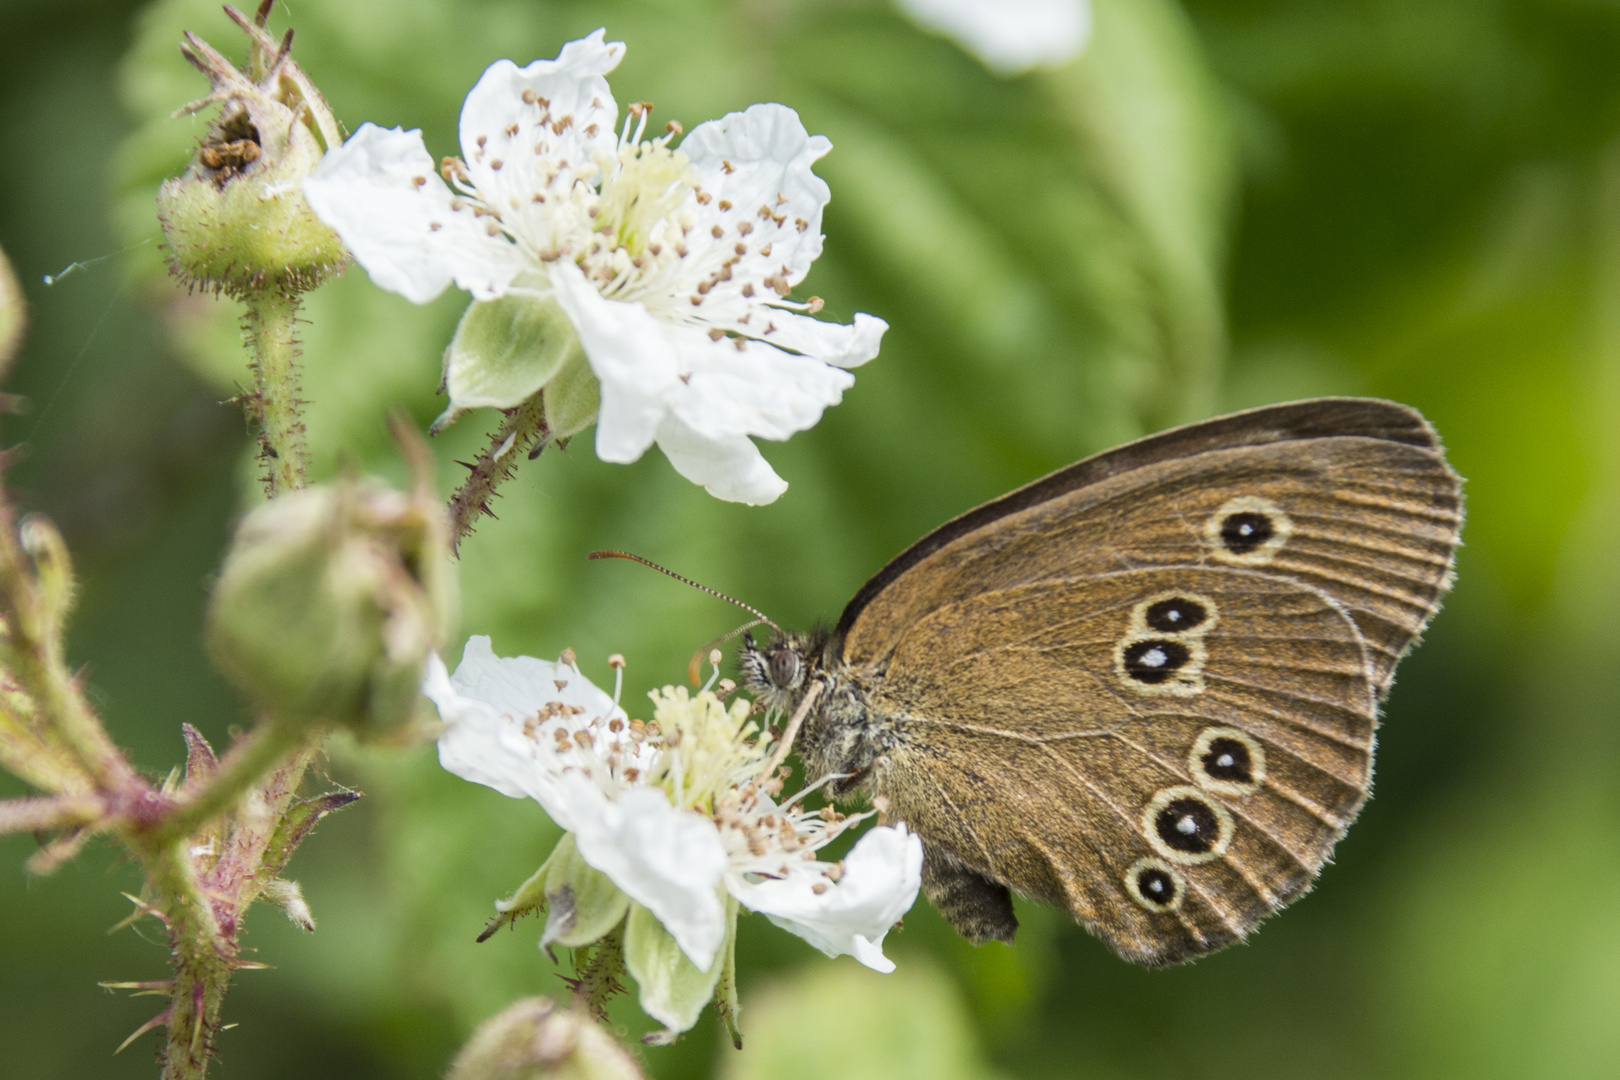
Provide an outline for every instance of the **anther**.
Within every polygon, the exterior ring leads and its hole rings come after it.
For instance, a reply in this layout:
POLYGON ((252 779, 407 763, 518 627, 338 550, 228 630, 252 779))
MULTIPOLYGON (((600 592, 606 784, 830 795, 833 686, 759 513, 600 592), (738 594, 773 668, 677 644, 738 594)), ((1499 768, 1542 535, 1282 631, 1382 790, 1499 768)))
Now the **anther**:
POLYGON ((526 88, 520 96, 524 104, 531 105, 535 104, 537 97, 535 91, 531 88, 526 88))
POLYGON ((570 667, 577 667, 577 658, 574 650, 570 647, 565 647, 560 656, 560 662, 570 667))
POLYGON ((807 306, 808 313, 813 314, 820 312, 824 306, 824 302, 822 298, 813 296, 809 300, 807 306))
POLYGON ((682 134, 684 130, 682 125, 678 121, 672 120, 666 124, 665 131, 666 135, 677 135, 682 134))
POLYGON ((626 660, 622 654, 615 653, 610 655, 607 661, 610 668, 617 669, 623 669, 626 665, 626 660))

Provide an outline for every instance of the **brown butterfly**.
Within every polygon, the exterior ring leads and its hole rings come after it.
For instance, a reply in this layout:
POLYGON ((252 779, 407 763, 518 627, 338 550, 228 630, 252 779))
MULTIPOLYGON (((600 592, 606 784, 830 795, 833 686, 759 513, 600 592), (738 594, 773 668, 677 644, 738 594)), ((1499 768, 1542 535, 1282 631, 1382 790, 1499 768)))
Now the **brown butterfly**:
POLYGON ((1166 432, 1081 461, 950 521, 911 546, 865 583, 831 631, 776 635, 761 649, 749 641, 740 658, 748 688, 803 723, 795 745, 812 777, 845 774, 830 787, 835 798, 866 797, 923 838, 925 895, 967 939, 1013 941, 1012 892, 1061 906, 1128 960, 1155 965, 1183 962, 1242 939, 1260 920, 1303 894, 1368 795, 1379 706, 1399 660, 1418 638, 1450 583, 1462 517, 1460 483, 1429 424, 1413 408, 1374 399, 1319 399, 1247 411, 1166 432))

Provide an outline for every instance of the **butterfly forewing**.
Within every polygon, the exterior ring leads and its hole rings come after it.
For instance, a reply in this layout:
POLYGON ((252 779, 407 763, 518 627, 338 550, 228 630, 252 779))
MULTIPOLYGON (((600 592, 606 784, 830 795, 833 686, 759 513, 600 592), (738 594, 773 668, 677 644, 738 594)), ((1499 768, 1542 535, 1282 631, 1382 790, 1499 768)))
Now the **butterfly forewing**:
POLYGON ((1241 414, 1159 436, 1081 463, 949 523, 899 557, 850 602, 834 641, 843 670, 861 686, 890 746, 871 783, 922 836, 937 868, 947 867, 1065 907, 1130 960, 1175 963, 1229 943, 1305 890, 1367 795, 1378 699, 1447 587, 1460 523, 1460 486, 1423 419, 1402 405, 1324 400, 1241 414))

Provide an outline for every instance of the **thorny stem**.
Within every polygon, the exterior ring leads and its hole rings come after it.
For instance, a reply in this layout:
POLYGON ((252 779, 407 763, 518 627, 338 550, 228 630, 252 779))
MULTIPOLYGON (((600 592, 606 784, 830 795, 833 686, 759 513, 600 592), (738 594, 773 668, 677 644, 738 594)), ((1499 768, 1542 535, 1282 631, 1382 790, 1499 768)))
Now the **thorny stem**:
POLYGON ((576 978, 571 981, 575 1002, 602 1023, 607 1024, 607 1003, 614 995, 626 989, 619 977, 626 973, 622 943, 623 928, 622 924, 590 946, 575 951, 576 963, 576 978))
POLYGON ((489 506, 499 484, 509 478, 517 463, 525 456, 531 459, 538 456, 550 440, 542 394, 537 393, 513 409, 504 411, 503 421, 491 438, 489 445, 474 463, 462 463, 471 472, 450 501, 449 508, 452 525, 452 551, 456 550, 461 540, 470 535, 478 518, 485 514, 495 517, 489 506))
POLYGON ((188 836, 231 808, 248 789, 294 749, 308 741, 308 736, 291 726, 267 721, 236 741, 219 765, 219 771, 194 796, 181 799, 171 813, 167 814, 155 832, 161 839, 176 839, 188 836))
POLYGON ((156 907, 168 925, 174 974, 171 1002, 165 1013, 169 1039, 163 1057, 164 1080, 197 1080, 205 1075, 221 1006, 235 961, 235 943, 223 935, 213 907, 203 892, 184 840, 154 843, 140 852, 156 907))
POLYGON ((305 487, 308 461, 297 358, 300 353, 295 334, 295 324, 299 298, 270 288, 245 295, 244 335, 254 379, 253 388, 242 398, 248 415, 258 429, 265 491, 271 497, 305 487))
POLYGON ((306 735, 289 739, 268 737, 262 728, 227 754, 202 796, 185 804, 147 835, 127 838, 145 865, 154 905, 167 923, 174 971, 172 998, 166 1013, 167 1043, 163 1056, 164 1080, 199 1080, 205 1075, 219 1025, 220 1010, 233 973, 240 966, 237 943, 246 911, 281 867, 266 867, 266 853, 318 748, 318 738, 306 735), (192 847, 192 833, 251 788, 255 797, 243 801, 217 851, 192 847), (190 828, 176 828, 174 822, 186 822, 190 810, 190 828))

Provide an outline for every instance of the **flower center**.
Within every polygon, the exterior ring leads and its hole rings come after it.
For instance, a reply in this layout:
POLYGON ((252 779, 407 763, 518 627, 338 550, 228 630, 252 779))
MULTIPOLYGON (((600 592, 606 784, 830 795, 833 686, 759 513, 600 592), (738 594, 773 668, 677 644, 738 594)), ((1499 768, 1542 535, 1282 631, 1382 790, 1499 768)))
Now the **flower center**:
POLYGON ((596 230, 611 237, 615 250, 622 249, 632 257, 643 255, 654 237, 666 232, 675 211, 680 208, 697 185, 697 175, 683 152, 670 149, 664 140, 622 146, 618 152, 617 163, 602 186, 596 219, 596 230))
POLYGON ((728 710, 711 691, 705 690, 693 696, 683 687, 666 687, 650 694, 655 706, 654 718, 663 736, 663 753, 650 781, 665 787, 674 805, 690 808, 707 815, 714 814, 716 796, 745 782, 761 769, 770 749, 769 740, 760 738, 757 725, 748 721, 750 706, 745 700, 734 701, 728 710))

